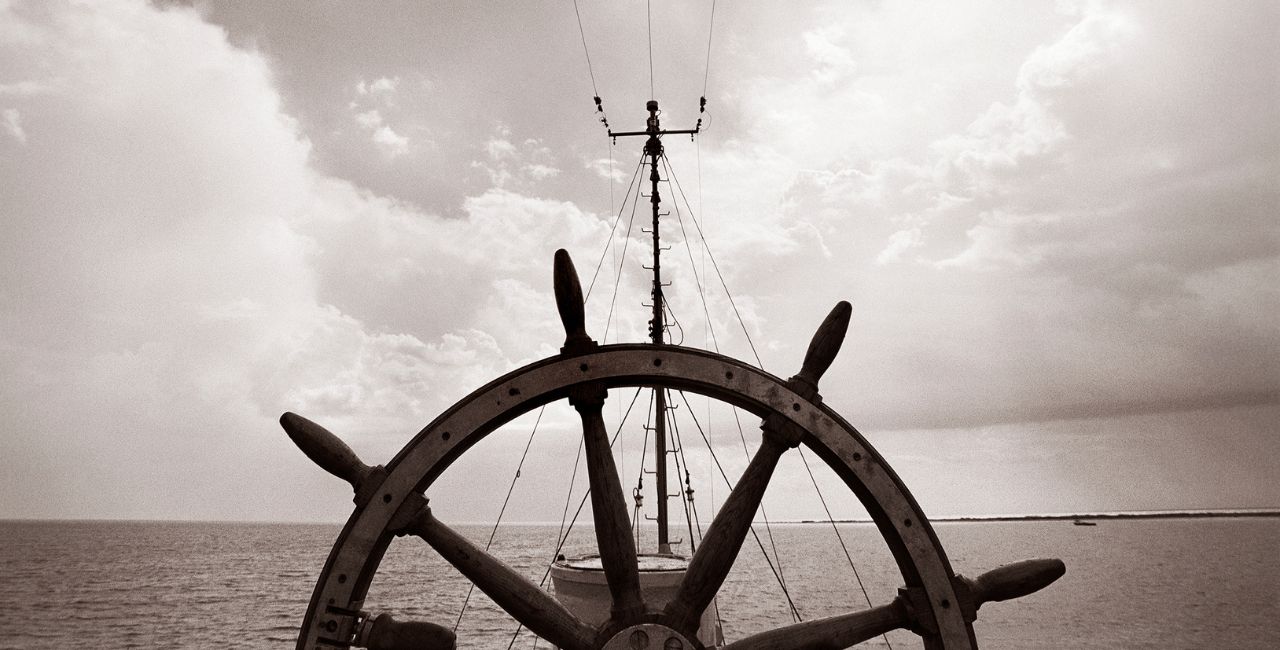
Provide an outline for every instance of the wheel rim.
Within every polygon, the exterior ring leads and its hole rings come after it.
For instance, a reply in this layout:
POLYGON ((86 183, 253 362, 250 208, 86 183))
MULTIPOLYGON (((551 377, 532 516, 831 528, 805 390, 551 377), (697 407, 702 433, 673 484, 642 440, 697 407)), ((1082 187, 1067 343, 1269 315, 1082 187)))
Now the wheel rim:
POLYGON ((322 647, 325 639, 350 639, 371 580, 395 531, 392 520, 408 499, 423 493, 465 451, 505 423, 544 404, 568 397, 572 388, 595 383, 608 388, 647 386, 675 389, 705 395, 767 418, 781 418, 804 431, 803 442, 836 472, 867 509, 895 558, 911 599, 920 633, 928 648, 976 648, 971 626, 962 614, 955 588, 955 578, 941 544, 910 492, 883 458, 854 427, 818 399, 806 399, 780 378, 726 356, 677 346, 611 345, 582 354, 562 355, 536 362, 497 379, 467 396, 422 429, 385 468, 385 478, 357 496, 357 506, 337 540, 318 582, 299 637, 298 648, 322 647))

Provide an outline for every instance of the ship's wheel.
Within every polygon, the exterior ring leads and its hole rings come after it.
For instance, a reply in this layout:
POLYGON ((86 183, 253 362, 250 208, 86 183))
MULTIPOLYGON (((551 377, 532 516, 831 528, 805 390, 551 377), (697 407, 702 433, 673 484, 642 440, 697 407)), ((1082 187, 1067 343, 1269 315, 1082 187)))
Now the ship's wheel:
POLYGON ((973 579, 955 575, 929 521, 897 475, 856 429, 823 403, 817 385, 841 345, 851 313, 848 303, 839 303, 815 333, 798 374, 786 381, 727 356, 671 345, 597 345, 584 331, 583 300, 577 274, 563 249, 555 255, 554 283, 557 306, 568 336, 560 354, 513 371, 472 392, 425 427, 385 466, 367 466, 333 434, 297 415, 285 413, 280 422, 297 445, 321 467, 353 484, 356 508, 335 543, 320 576, 301 627, 297 648, 367 647, 385 649, 454 647, 454 634, 447 628, 426 622, 401 622, 366 610, 365 594, 393 537, 417 535, 514 618, 542 638, 565 650, 702 648, 696 635, 699 619, 729 573, 780 456, 803 443, 833 469, 867 509, 897 562, 904 584, 894 601, 869 609, 780 627, 728 643, 735 650, 848 647, 901 627, 920 634, 926 648, 977 648, 972 623, 982 603, 1022 596, 1046 586, 1066 571, 1060 560, 1031 560, 1005 566, 973 579), (612 600, 609 620, 597 627, 585 624, 550 594, 434 518, 424 493, 452 462, 499 426, 540 406, 566 398, 581 416, 597 542, 612 600), (601 410, 609 389, 638 386, 677 389, 706 395, 762 417, 762 444, 707 531, 674 598, 663 606, 644 602, 639 585, 636 551, 623 493, 605 431, 601 410))

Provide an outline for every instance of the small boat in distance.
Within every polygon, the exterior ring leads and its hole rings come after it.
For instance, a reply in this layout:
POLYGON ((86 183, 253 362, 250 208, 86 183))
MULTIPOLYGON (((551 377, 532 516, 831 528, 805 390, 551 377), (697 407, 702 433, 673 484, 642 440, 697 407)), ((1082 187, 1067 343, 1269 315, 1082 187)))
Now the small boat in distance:
POLYGON ((1097 524, 1096 522, 1078 519, 1073 521, 1073 525, 1078 526, 1096 526, 1097 524))

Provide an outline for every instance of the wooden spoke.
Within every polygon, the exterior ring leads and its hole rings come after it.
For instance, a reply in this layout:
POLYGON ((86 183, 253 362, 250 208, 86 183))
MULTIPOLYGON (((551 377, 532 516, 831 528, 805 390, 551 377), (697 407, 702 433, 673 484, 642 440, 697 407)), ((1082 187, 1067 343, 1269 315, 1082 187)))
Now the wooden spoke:
POLYGON ((664 612, 668 625, 682 632, 695 635, 701 615, 720 588, 736 558, 776 466, 782 454, 799 443, 799 434, 781 418, 769 418, 764 425, 761 446, 714 518, 692 560, 677 594, 668 604, 664 612))
POLYGON ((794 650, 843 649, 884 634, 892 630, 908 626, 911 622, 910 610, 903 599, 899 598, 889 604, 858 612, 793 624, 756 634, 724 646, 724 650, 794 650))
POLYGON ((819 380, 832 363, 842 344, 847 331, 852 311, 850 303, 841 300, 829 313, 815 333, 806 352, 801 371, 788 381, 788 386, 808 399, 813 399, 817 396, 819 380))
POLYGON ((596 631, 581 621, 545 591, 526 578, 434 518, 429 507, 424 504, 403 530, 422 538, 446 560, 515 619, 536 634, 559 647, 574 650, 587 650, 591 645, 596 631))
POLYGON ((361 484, 374 470, 362 462, 350 447, 334 434, 318 424, 291 412, 286 412, 280 418, 280 424, 287 434, 305 455, 327 472, 345 480, 358 490, 361 484))
MULTIPOLYGON (((644 614, 644 604, 641 594, 635 545, 633 540, 624 495, 613 458, 601 412, 606 394, 604 387, 593 384, 584 384, 571 389, 569 399, 581 417, 597 543, 612 598, 611 617, 613 621, 634 621, 644 614)), ((593 350, 597 345, 585 332, 584 302, 580 282, 568 253, 562 249, 556 252, 554 260, 554 289, 558 311, 566 332, 566 340, 561 354, 577 354, 593 350)))
POLYGON ((354 645, 372 650, 453 650, 456 646, 456 637, 453 631, 446 627, 434 623, 415 621, 400 622, 395 620, 386 612, 365 621, 357 635, 354 645))
MULTIPOLYGON (((804 433, 789 421, 775 414, 765 419, 761 446, 715 517, 693 559, 679 590, 664 612, 671 627, 693 634, 702 612, 718 591, 736 558, 779 459, 786 450, 799 444, 804 433)), ((818 381, 831 364, 840 348, 849 322, 852 306, 842 301, 836 305, 816 331, 807 350, 800 373, 788 380, 788 387, 809 399, 817 398, 818 381)))
POLYGON ((553 270, 553 286, 558 312, 566 332, 566 339, 561 351, 565 354, 574 354, 583 352, 596 348, 596 343, 586 334, 585 325, 584 298, 575 268, 566 250, 560 249, 555 252, 553 270))
POLYGON ((612 598, 611 618, 613 622, 631 623, 644 614, 644 605, 640 589, 636 551, 625 501, 601 412, 606 391, 597 385, 587 384, 572 389, 570 400, 582 418, 586 467, 588 471, 593 514, 598 547, 612 598))
POLYGON ((326 471, 350 483, 355 491, 354 501, 361 505, 365 504, 385 477, 386 471, 383 466, 369 466, 362 462, 352 449, 337 436, 320 425, 294 413, 286 412, 280 417, 280 424, 296 445, 314 462, 326 471))
POLYGON ((956 590, 963 599, 966 591, 968 602, 962 603, 967 618, 971 620, 976 617, 976 611, 983 603, 1003 601, 1025 596, 1040 590, 1052 583, 1065 574, 1066 566, 1060 559, 1035 559, 1012 563, 987 572, 975 579, 970 579, 963 576, 956 576, 956 582, 963 588, 956 590))
MULTIPOLYGON (((901 593, 892 603, 853 613, 790 625, 754 635, 725 646, 725 650, 783 650, 847 648, 895 629, 916 627, 917 619, 909 599, 901 593)), ((967 588, 969 603, 962 603, 968 620, 972 620, 978 608, 986 602, 1007 600, 1027 595, 1046 587, 1065 573, 1065 565, 1058 559, 1041 559, 1018 562, 987 572, 973 580, 958 575, 957 581, 967 588)))

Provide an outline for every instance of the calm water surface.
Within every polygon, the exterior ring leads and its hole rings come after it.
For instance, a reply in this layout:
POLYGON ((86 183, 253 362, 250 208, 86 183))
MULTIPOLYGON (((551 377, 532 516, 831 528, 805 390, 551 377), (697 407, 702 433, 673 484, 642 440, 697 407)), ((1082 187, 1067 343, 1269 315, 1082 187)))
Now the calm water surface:
MULTIPOLYGON (((291 647, 315 580, 339 527, 326 525, 106 522, 0 522, 0 648, 207 648, 291 647)), ((1280 648, 1280 518, 1233 518, 1105 521, 1094 527, 1076 527, 1067 522, 935 523, 956 571, 971 576, 1016 559, 1061 556, 1069 568, 1066 576, 1046 590, 1022 600, 984 605, 975 628, 982 648, 1280 648)), ((773 526, 790 594, 804 619, 866 608, 866 601, 829 525, 773 526)), ((420 541, 400 539, 393 544, 370 591, 368 607, 406 617, 453 624, 466 595, 466 582, 420 541)), ((718 600, 729 639, 791 622, 787 601, 750 537, 718 600)), ((873 604, 889 602, 900 582, 885 546, 870 524, 839 526, 873 604)), ((509 526, 499 532, 494 552, 537 582, 541 579, 556 536, 555 527, 509 526)), ((461 647, 506 648, 517 626, 478 591, 471 599, 458 630, 461 647)), ((593 550, 589 530, 580 530, 569 539, 570 554, 593 550)), ((912 634, 898 631, 887 638, 894 648, 921 648, 912 634)), ((489 529, 463 526, 459 530, 482 543, 489 529)), ((514 647, 533 647, 536 639, 524 633, 514 647)), ((885 647, 879 638, 866 647, 885 647)))

